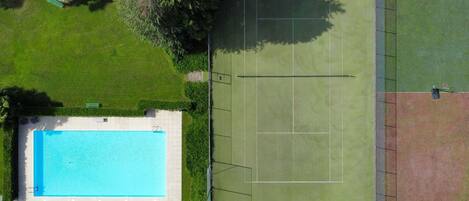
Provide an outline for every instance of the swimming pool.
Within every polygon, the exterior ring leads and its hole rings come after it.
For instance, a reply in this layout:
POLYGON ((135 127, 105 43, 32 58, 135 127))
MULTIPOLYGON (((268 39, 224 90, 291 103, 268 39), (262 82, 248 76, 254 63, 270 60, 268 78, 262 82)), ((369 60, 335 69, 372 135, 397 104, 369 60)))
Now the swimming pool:
POLYGON ((149 131, 68 131, 46 130, 37 130, 33 132, 34 138, 34 196, 115 197, 162 197, 166 195, 166 133, 149 131))

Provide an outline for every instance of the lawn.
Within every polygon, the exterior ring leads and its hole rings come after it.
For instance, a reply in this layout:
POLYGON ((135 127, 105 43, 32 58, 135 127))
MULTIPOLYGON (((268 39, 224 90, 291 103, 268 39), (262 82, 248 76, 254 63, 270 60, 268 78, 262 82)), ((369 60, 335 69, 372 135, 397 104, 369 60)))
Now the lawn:
POLYGON ((0 87, 19 86, 28 89, 32 88, 45 92, 55 101, 62 102, 65 107, 72 107, 83 106, 87 102, 94 101, 102 103, 103 107, 112 108, 134 108, 139 100, 145 99, 170 100, 186 100, 183 89, 184 80, 182 74, 176 72, 170 57, 161 49, 139 39, 137 35, 131 32, 119 18, 116 3, 110 3, 102 10, 91 12, 87 6, 71 7, 61 9, 53 6, 44 1, 31 1, 26 1, 21 8, 6 10, 0 10, 0 50, 0 87))

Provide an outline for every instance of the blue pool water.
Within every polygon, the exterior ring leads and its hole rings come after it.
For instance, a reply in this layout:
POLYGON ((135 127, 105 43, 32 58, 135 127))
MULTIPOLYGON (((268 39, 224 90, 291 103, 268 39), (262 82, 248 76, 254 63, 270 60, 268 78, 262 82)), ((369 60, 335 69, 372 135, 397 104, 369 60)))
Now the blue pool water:
POLYGON ((118 197, 122 196, 135 197, 161 197, 166 195, 166 133, 149 131, 54 131, 50 130, 44 131, 34 130, 34 196, 69 196, 118 197))

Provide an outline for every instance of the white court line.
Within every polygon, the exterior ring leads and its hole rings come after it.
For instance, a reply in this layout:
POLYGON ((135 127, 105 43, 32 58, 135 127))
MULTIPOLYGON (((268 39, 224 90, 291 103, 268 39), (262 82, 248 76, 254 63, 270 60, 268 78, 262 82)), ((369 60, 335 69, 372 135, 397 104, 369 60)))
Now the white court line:
POLYGON ((293 132, 295 131, 291 132, 285 131, 287 132, 283 132, 279 131, 281 132, 257 132, 257 134, 262 135, 329 135, 330 132, 293 132))
POLYGON ((302 181, 304 180, 297 181, 293 180, 291 181, 252 181, 249 183, 260 184, 341 184, 344 182, 342 181, 327 181, 329 180, 319 181, 321 180, 316 181, 312 180, 313 181, 302 181))
MULTIPOLYGON (((328 115, 329 121, 329 132, 331 133, 331 126, 332 104, 331 84, 331 79, 329 76, 328 80, 329 84, 329 117, 328 115)), ((329 134, 329 147, 328 145, 329 153, 329 167, 328 165, 329 173, 329 180, 331 180, 332 175, 331 164, 332 164, 331 159, 331 134, 329 134)), ((332 36, 330 31, 328 35, 329 37, 329 48, 328 57, 329 65, 328 63, 329 70, 329 74, 331 74, 331 53, 332 49, 331 42, 331 38, 332 36)), ((330 12, 330 5, 329 7, 329 14, 330 12)))
MULTIPOLYGON (((247 111, 246 106, 247 108, 246 93, 246 80, 243 80, 244 88, 244 137, 243 141, 244 147, 244 155, 243 162, 244 160, 243 166, 247 166, 246 163, 246 159, 247 155, 246 154, 247 150, 246 139, 246 133, 247 127, 246 129, 247 121, 247 111)), ((244 68, 243 71, 245 75, 246 73, 246 0, 244 0, 244 2, 243 7, 244 5, 243 12, 243 33, 244 37, 243 46, 244 46, 243 61, 244 68)), ((246 169, 242 168, 244 169, 244 177, 243 179, 245 184, 246 182, 246 169)))
MULTIPOLYGON (((257 77, 255 78, 256 82, 256 123, 256 131, 257 133, 258 127, 258 86, 258 79, 257 77)), ((258 180, 259 174, 258 152, 258 135, 256 134, 256 180, 258 180)), ((256 19, 255 34, 256 32, 256 44, 257 46, 258 38, 258 22, 256 19)), ((255 63, 256 69, 256 75, 258 75, 258 57, 256 52, 255 55, 255 59, 256 65, 255 63)), ((256 9, 255 10, 255 14, 257 20, 258 17, 258 0, 256 0, 255 5, 256 9)))
MULTIPOLYGON (((292 80, 292 132, 295 132, 295 81, 293 77, 292 80)), ((291 21, 292 25, 292 30, 291 34, 292 34, 291 38, 292 46, 292 67, 292 75, 295 75, 295 61, 294 63, 295 57, 295 44, 294 39, 295 41, 294 33, 295 33, 294 29, 295 29, 294 25, 294 21, 293 20, 291 21)))
POLYGON ((262 17, 260 18, 255 18, 259 21, 274 21, 279 20, 279 21, 283 20, 288 21, 293 20, 291 21, 298 20, 324 20, 327 18, 278 18, 266 17, 262 17))
MULTIPOLYGON (((344 139, 343 138, 344 131, 344 127, 343 102, 343 98, 344 100, 343 93, 344 87, 343 85, 340 89, 340 104, 342 108, 341 109, 341 179, 343 182, 344 178, 344 148, 343 143, 344 139)), ((341 29, 340 30, 340 34, 341 54, 341 73, 344 73, 344 65, 343 40, 343 36, 342 23, 341 23, 340 24, 341 29)), ((344 83, 344 79, 342 76, 341 80, 342 84, 344 83)), ((342 21, 342 17, 340 21, 341 22, 343 22, 342 21)))

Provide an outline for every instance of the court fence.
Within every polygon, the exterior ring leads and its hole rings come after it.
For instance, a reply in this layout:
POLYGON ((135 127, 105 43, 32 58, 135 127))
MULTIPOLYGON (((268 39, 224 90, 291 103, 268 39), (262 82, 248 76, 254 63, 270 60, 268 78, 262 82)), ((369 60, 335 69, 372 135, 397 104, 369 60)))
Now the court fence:
POLYGON ((396 136, 397 132, 396 103, 397 99, 396 95, 397 87, 397 57, 396 53, 397 37, 397 18, 396 14, 397 8, 397 0, 376 0, 376 94, 376 101, 375 105, 376 115, 376 148, 375 152, 376 156, 376 187, 376 201, 395 201, 398 199, 397 190, 397 168, 396 153, 397 149, 396 136))

